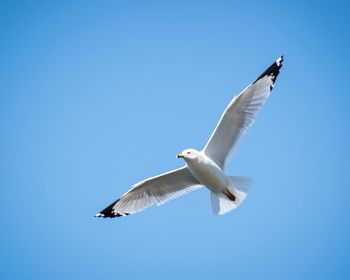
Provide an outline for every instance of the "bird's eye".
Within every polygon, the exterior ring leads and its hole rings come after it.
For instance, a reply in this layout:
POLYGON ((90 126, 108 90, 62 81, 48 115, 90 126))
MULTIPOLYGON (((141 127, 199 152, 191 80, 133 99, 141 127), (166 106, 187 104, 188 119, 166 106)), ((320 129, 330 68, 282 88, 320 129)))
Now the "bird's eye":
POLYGON ((187 154, 191 154, 191 152, 187 152, 187 154))

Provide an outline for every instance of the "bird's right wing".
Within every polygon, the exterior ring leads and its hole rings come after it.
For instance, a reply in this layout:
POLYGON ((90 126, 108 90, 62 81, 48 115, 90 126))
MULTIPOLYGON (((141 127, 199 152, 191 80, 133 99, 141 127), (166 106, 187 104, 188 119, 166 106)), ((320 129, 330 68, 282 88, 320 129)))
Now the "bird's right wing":
POLYGON ((243 91, 239 95, 235 96, 224 112, 220 120, 210 138, 204 149, 205 154, 217 163, 220 167, 224 169, 231 151, 239 139, 253 123, 256 114, 261 108, 269 96, 274 84, 282 66, 283 56, 277 59, 274 63, 243 91))
POLYGON ((186 194, 202 187, 195 177, 191 173, 185 165, 184 167, 168 172, 158 176, 149 178, 136 184, 126 193, 117 200, 96 215, 97 217, 110 218, 123 216, 133 214, 153 205, 160 205, 178 197, 186 194))

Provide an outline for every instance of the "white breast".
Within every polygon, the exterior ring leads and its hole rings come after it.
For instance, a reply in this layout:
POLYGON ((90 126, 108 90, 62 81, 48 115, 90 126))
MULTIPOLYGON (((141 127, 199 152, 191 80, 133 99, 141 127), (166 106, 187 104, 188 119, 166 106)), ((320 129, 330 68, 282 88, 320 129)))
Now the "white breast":
POLYGON ((187 165, 191 172, 197 179, 203 185, 207 187, 214 192, 219 192, 225 189, 229 183, 228 179, 220 167, 208 157, 204 154, 200 153, 197 158, 190 160, 186 160, 187 165))

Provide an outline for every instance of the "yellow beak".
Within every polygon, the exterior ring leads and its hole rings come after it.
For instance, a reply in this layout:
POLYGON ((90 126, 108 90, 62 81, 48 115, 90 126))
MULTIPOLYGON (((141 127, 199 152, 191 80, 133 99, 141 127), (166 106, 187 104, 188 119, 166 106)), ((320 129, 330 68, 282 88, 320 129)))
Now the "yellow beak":
POLYGON ((179 158, 183 158, 185 157, 181 154, 177 154, 177 156, 175 157, 179 158))

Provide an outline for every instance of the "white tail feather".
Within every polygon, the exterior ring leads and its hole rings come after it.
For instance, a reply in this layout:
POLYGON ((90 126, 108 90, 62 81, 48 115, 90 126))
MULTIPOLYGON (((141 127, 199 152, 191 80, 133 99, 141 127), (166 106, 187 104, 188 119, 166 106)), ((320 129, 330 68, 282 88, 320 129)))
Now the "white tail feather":
POLYGON ((231 200, 223 193, 216 193, 212 192, 211 197, 212 207, 214 214, 222 215, 231 211, 238 207, 245 199, 248 193, 252 180, 248 177, 234 176, 230 176, 231 183, 228 187, 229 192, 233 194, 236 198, 235 202, 231 200))

